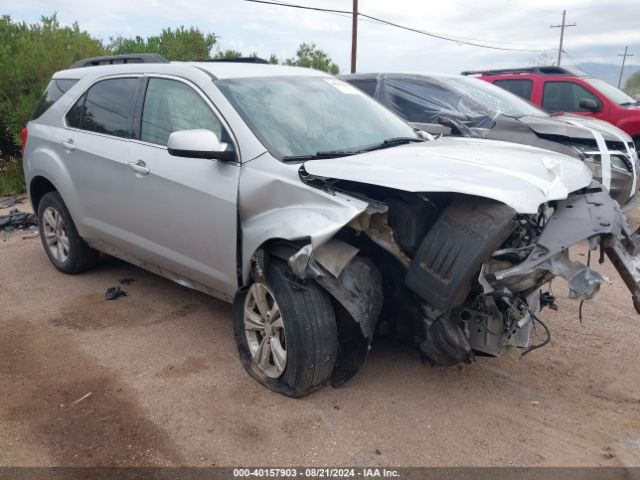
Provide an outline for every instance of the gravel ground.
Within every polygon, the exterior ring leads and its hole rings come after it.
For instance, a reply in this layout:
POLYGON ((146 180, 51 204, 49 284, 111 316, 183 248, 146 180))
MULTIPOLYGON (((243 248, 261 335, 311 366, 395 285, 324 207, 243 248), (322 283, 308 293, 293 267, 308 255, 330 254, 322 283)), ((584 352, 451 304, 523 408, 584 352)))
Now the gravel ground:
MULTIPOLYGON (((439 370, 422 364, 416 352, 384 339, 376 342, 362 371, 342 389, 327 388, 297 401, 268 392, 248 377, 240 364, 233 339, 229 305, 108 257, 92 272, 70 277, 53 270, 38 238, 22 231, 0 235, 0 466, 188 465, 192 466, 285 465, 418 466, 589 465, 605 466, 640 465, 640 318, 632 308, 630 295, 609 262, 596 268, 614 280, 594 301, 585 303, 583 324, 578 323, 578 303, 560 299, 560 312, 544 311, 552 336, 552 344, 521 359, 517 351, 500 358, 481 358, 472 365, 439 370), (105 302, 104 292, 125 276, 136 280, 124 288, 129 296, 105 302)), ((555 295, 566 298, 567 289, 561 280, 552 284, 555 295)), ((584 259, 584 248, 577 247, 572 255, 584 259)))

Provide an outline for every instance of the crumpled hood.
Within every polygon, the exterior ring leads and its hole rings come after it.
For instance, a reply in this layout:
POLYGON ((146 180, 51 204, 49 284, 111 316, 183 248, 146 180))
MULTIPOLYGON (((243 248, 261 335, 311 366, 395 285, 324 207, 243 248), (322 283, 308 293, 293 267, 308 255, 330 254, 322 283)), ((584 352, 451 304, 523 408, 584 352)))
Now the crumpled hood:
POLYGON ((628 143, 632 142, 631 137, 625 132, 611 124, 594 118, 568 114, 549 116, 528 116, 519 118, 520 121, 528 126, 536 133, 542 135, 557 135, 565 137, 568 139, 574 138, 581 139, 594 140, 592 130, 599 132, 603 137, 605 141, 613 141, 618 142, 623 141, 628 143))
POLYGON ((564 199, 569 193, 588 186, 592 178, 590 171, 581 161, 558 153, 533 147, 483 139, 443 137, 438 140, 370 152, 342 158, 306 161, 303 166, 306 172, 314 176, 371 184, 411 192, 453 192, 495 199, 510 206, 519 213, 536 214, 540 205, 549 201, 564 199))

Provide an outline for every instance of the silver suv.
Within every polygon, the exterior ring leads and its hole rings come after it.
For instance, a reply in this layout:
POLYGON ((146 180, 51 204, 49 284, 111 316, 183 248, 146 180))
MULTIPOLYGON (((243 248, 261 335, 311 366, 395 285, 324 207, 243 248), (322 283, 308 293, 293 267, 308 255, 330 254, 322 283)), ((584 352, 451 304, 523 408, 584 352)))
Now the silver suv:
POLYGON ((208 62, 170 63, 156 57, 137 63, 85 66, 55 73, 25 133, 24 168, 30 197, 39 219, 44 250, 57 270, 73 274, 93 267, 102 251, 185 285, 233 303, 235 336, 241 359, 249 374, 268 388, 288 396, 303 396, 331 380, 337 386, 359 371, 379 327, 411 340, 430 364, 447 366, 474 360, 474 351, 497 356, 514 347, 531 349, 529 334, 543 307, 555 305, 553 297, 540 288, 557 275, 568 280, 572 298, 590 299, 608 278, 569 257, 567 248, 587 238, 591 249, 601 248, 612 258, 635 297, 640 276, 633 266, 636 243, 620 210, 582 162, 554 152, 502 142, 464 138, 435 138, 416 130, 356 88, 320 71, 271 65, 208 62))

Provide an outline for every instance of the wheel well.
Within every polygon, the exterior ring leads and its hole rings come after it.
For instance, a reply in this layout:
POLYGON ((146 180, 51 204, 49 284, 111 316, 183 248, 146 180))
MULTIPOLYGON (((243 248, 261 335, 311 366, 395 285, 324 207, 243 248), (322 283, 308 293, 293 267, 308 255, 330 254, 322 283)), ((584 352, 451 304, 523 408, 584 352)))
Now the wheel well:
POLYGON ((44 177, 38 176, 31 181, 29 189, 30 196, 33 208, 36 213, 38 210, 39 203, 43 196, 48 193, 53 191, 57 191, 54 185, 48 180, 44 177))

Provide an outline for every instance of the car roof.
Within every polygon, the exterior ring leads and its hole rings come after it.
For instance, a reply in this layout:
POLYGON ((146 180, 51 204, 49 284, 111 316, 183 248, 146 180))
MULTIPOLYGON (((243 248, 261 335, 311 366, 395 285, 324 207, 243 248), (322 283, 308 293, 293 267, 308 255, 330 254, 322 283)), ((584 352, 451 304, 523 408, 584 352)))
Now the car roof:
POLYGON ((459 78, 467 78, 460 75, 450 74, 431 74, 415 72, 382 72, 378 73, 367 73, 345 74, 337 75, 338 78, 343 79, 371 79, 379 77, 386 77, 409 78, 413 77, 418 78, 431 78, 436 79, 459 78))
POLYGON ((255 63, 215 62, 204 62, 138 63, 114 64, 83 67, 64 70, 55 73, 53 78, 79 79, 88 76, 100 76, 138 73, 154 73, 164 74, 180 73, 186 76, 192 68, 204 72, 217 79, 224 79, 256 77, 283 76, 331 77, 328 73, 309 68, 255 63))
POLYGON ((188 64, 206 71, 219 79, 255 77, 278 76, 332 76, 324 72, 309 68, 266 64, 238 63, 230 62, 188 62, 188 64))
POLYGON ((497 76, 520 75, 559 76, 588 77, 590 75, 575 67, 562 67, 553 65, 551 66, 537 66, 518 68, 495 69, 483 70, 473 70, 460 72, 462 75, 469 76, 480 76, 485 77, 490 76, 494 77, 497 76))

